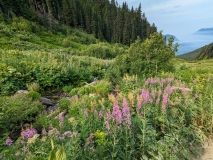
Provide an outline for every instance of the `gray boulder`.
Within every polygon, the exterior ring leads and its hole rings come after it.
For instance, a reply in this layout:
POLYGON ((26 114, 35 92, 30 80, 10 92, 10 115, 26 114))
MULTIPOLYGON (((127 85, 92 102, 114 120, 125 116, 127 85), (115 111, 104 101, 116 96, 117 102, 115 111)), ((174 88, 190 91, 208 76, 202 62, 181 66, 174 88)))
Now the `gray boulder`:
POLYGON ((38 100, 44 105, 49 106, 53 106, 54 105, 52 101, 52 100, 49 99, 44 97, 42 97, 38 100))

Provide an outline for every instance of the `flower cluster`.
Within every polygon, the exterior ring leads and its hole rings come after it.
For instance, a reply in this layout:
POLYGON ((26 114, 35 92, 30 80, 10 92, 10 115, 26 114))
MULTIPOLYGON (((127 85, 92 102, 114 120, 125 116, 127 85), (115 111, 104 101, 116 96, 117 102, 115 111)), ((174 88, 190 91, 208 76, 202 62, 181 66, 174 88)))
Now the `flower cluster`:
POLYGON ((13 140, 10 138, 9 137, 6 141, 6 145, 9 146, 11 146, 13 144, 13 140))
POLYGON ((21 135, 23 139, 26 138, 27 138, 27 139, 32 137, 37 134, 37 131, 33 128, 27 128, 26 130, 21 132, 21 135))

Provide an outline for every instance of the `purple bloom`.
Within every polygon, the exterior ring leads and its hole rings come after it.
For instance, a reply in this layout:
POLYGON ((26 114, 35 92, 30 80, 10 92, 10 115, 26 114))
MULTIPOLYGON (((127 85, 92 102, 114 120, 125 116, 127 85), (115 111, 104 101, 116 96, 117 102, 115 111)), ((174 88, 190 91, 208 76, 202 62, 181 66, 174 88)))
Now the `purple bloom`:
POLYGON ((143 89, 142 90, 142 96, 144 101, 147 102, 149 101, 149 92, 147 90, 143 89))
POLYGON ((175 80, 173 79, 175 78, 167 78, 167 82, 170 83, 175 80))
POLYGON ((122 111, 123 119, 125 120, 126 124, 131 125, 131 118, 130 109, 128 105, 128 103, 126 99, 124 99, 123 102, 123 107, 122 111))
POLYGON ((1 156, 0 154, 0 159, 3 158, 2 154, 1 156))
POLYGON ((87 142, 86 140, 85 146, 88 146, 90 144, 94 144, 94 139, 93 141, 94 137, 94 134, 92 133, 89 134, 91 135, 87 138, 87 142))
POLYGON ((101 109, 99 112, 99 117, 102 118, 103 117, 103 113, 101 109))
POLYGON ((194 78, 193 83, 196 83, 197 80, 195 79, 194 78))
POLYGON ((64 121, 64 118, 63 113, 60 113, 58 116, 59 121, 62 122, 64 121))
POLYGON ((187 91, 185 87, 182 87, 182 92, 184 95, 187 91))
POLYGON ((163 102, 164 104, 168 104, 169 100, 168 94, 166 93, 164 93, 163 96, 163 102))
POLYGON ((107 113, 106 116, 106 118, 104 123, 108 132, 110 131, 110 127, 109 122, 112 117, 113 116, 109 113, 107 113))
POLYGON ((13 140, 10 138, 9 137, 6 141, 6 145, 9 146, 11 146, 13 144, 13 140))
POLYGON ((169 85, 171 84, 168 84, 165 89, 165 92, 170 93, 174 92, 173 91, 173 88, 169 85))
POLYGON ((60 132, 55 128, 52 128, 52 129, 48 131, 48 136, 51 137, 56 136, 54 137, 59 137, 60 136, 60 132))
POLYGON ((29 129, 31 128, 27 128, 26 130, 21 132, 22 139, 23 138, 28 138, 26 139, 33 137, 36 133, 37 135, 37 131, 33 128, 29 129))
POLYGON ((138 100, 137 105, 136 112, 139 113, 140 108, 141 110, 142 105, 142 101, 140 100, 138 100))
POLYGON ((120 125, 122 122, 122 113, 119 106, 116 104, 114 104, 112 113, 113 119, 119 123, 120 125))

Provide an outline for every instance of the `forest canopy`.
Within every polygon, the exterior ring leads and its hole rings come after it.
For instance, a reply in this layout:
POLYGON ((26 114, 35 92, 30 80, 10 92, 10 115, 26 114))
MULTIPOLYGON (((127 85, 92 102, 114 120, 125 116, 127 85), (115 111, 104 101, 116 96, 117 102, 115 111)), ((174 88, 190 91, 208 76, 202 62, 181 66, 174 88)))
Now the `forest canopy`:
POLYGON ((6 0, 0 0, 0 13, 4 13, 5 17, 9 19, 13 17, 14 15, 23 17, 30 20, 35 21, 47 26, 51 29, 56 24, 64 24, 76 28, 81 29, 85 31, 90 34, 93 34, 99 39, 114 43, 121 43, 127 45, 129 45, 134 42, 137 38, 138 35, 141 40, 145 40, 151 34, 157 31, 157 29, 154 23, 151 25, 148 21, 145 15, 142 11, 141 3, 137 8, 129 8, 125 1, 121 6, 114 0, 109 1, 107 0, 6 0))

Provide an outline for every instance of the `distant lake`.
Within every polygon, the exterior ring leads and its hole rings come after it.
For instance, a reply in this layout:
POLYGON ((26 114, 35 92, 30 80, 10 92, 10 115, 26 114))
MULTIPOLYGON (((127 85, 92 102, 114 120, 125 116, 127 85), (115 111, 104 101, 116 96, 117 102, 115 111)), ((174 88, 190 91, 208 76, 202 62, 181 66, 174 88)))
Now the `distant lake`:
POLYGON ((175 43, 178 42, 179 46, 178 49, 178 53, 175 54, 178 55, 186 53, 193 51, 194 51, 194 50, 209 44, 213 42, 213 31, 204 31, 200 32, 197 32, 193 34, 181 37, 176 37, 180 40, 178 41, 175 41, 175 43))

